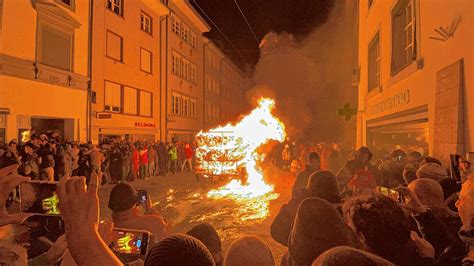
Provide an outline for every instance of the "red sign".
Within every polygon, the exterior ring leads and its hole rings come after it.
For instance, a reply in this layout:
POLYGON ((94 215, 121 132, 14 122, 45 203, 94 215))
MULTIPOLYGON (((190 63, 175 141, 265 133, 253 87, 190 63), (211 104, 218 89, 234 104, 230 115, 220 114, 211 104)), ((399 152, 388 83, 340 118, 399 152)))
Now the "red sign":
POLYGON ((135 122, 135 127, 146 127, 153 128, 157 126, 153 123, 139 122, 135 122))

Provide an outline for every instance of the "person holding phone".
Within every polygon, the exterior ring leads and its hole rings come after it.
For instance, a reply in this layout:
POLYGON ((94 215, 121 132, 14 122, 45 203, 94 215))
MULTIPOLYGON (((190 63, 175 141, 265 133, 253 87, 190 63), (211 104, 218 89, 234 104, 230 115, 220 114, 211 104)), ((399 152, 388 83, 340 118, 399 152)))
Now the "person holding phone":
POLYGON ((135 188, 126 183, 122 183, 115 186, 110 193, 108 206, 112 211, 112 218, 116 227, 133 229, 138 230, 145 230, 150 232, 155 235, 157 242, 170 234, 171 229, 168 223, 159 215, 156 212, 152 207, 152 201, 148 194, 145 202, 139 203, 139 196, 135 188), (144 207, 145 211, 142 215, 138 207, 140 204, 144 207))

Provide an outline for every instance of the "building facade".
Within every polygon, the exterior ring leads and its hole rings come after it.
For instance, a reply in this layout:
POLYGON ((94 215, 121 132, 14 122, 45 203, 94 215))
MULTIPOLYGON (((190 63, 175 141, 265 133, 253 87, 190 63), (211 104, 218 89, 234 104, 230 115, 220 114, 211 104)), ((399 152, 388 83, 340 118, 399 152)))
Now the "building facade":
POLYGON ((207 129, 213 128, 221 123, 221 115, 223 115, 221 108, 221 83, 222 73, 221 69, 222 61, 226 59, 225 55, 222 52, 213 42, 208 39, 205 39, 204 48, 204 108, 203 112, 204 124, 204 128, 207 129))
POLYGON ((161 109, 160 98, 161 64, 160 57, 160 39, 161 33, 160 22, 169 12, 168 8, 159 1, 147 0, 128 1, 100 0, 95 0, 93 8, 92 77, 92 123, 91 134, 93 142, 97 142, 104 137, 119 137, 129 140, 148 140, 152 141, 160 138, 160 126, 159 122, 161 109))
POLYGON ((205 82, 204 87, 204 128, 207 129, 226 124, 234 121, 247 110, 245 90, 248 84, 249 84, 243 73, 212 41, 205 39, 204 50, 204 78, 205 82))
POLYGON ((371 0, 360 2, 359 15, 359 58, 360 70, 358 119, 357 124, 357 146, 366 145, 380 151, 397 148, 419 151, 426 155, 432 155, 446 162, 449 158, 449 154, 464 154, 474 150, 474 113, 473 64, 473 12, 474 2, 469 0, 449 1, 407 0, 371 0))
POLYGON ((83 141, 87 139, 88 118, 87 109, 89 64, 88 60, 89 42, 89 2, 76 0, 46 0, 30 1, 26 0, 10 1, 0 0, 0 142, 8 141, 12 139, 25 140, 29 134, 23 133, 32 130, 41 133, 52 130, 63 135, 66 139, 83 141))
POLYGON ((162 70, 162 110, 160 123, 162 128, 161 139, 166 141, 173 140, 192 140, 197 132, 203 128, 203 103, 204 91, 203 87, 204 83, 203 78, 203 39, 202 34, 210 30, 209 26, 190 4, 187 0, 169 0, 167 6, 172 13, 162 21, 163 28, 161 41, 163 69, 162 70))

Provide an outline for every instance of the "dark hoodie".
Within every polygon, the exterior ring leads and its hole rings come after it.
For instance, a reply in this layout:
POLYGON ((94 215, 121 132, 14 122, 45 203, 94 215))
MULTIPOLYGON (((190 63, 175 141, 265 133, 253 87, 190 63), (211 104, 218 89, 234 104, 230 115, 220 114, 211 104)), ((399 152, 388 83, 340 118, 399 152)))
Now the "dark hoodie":
POLYGON ((304 266, 309 266, 322 253, 334 247, 341 246, 348 246, 353 247, 357 246, 353 233, 344 222, 338 211, 328 201, 318 198, 307 198, 300 205, 292 228, 288 246, 288 254, 286 264, 283 260, 281 265, 304 266))
POLYGON ((337 204, 340 203, 339 193, 335 176, 330 172, 321 170, 312 174, 309 178, 307 186, 303 189, 298 189, 294 190, 291 200, 286 204, 284 204, 275 218, 271 226, 271 235, 274 240, 286 246, 288 245, 288 240, 291 230, 291 226, 295 218, 298 208, 298 207, 303 200, 310 197, 316 197, 324 199, 333 204, 337 204))
POLYGON ((357 170, 366 170, 372 173, 376 180, 377 184, 381 184, 381 176, 379 170, 373 165, 370 162, 372 158, 372 153, 367 147, 363 146, 356 151, 355 159, 349 160, 343 168, 338 171, 337 178, 339 183, 345 183, 339 187, 342 192, 342 187, 346 187, 351 177, 355 175, 357 170), (369 161, 365 166, 361 160, 361 154, 369 154, 369 161), (343 175, 345 172, 351 176, 348 178, 344 178, 343 175))

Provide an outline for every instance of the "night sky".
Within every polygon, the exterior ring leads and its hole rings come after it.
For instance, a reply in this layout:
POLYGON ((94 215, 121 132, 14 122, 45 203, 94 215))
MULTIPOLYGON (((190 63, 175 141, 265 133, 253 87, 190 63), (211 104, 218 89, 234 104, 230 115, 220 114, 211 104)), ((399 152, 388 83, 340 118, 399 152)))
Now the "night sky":
POLYGON ((236 0, 242 11, 246 17, 257 38, 252 34, 238 8, 233 0, 190 0, 191 3, 213 29, 204 35, 211 39, 242 69, 254 66, 257 62, 259 57, 258 46, 261 39, 267 32, 274 31, 278 33, 286 31, 293 34, 297 39, 301 39, 307 35, 318 26, 325 22, 331 9, 334 5, 334 0, 236 0), (222 31, 226 35, 230 42, 217 30, 213 24, 206 16, 207 15, 222 31))

